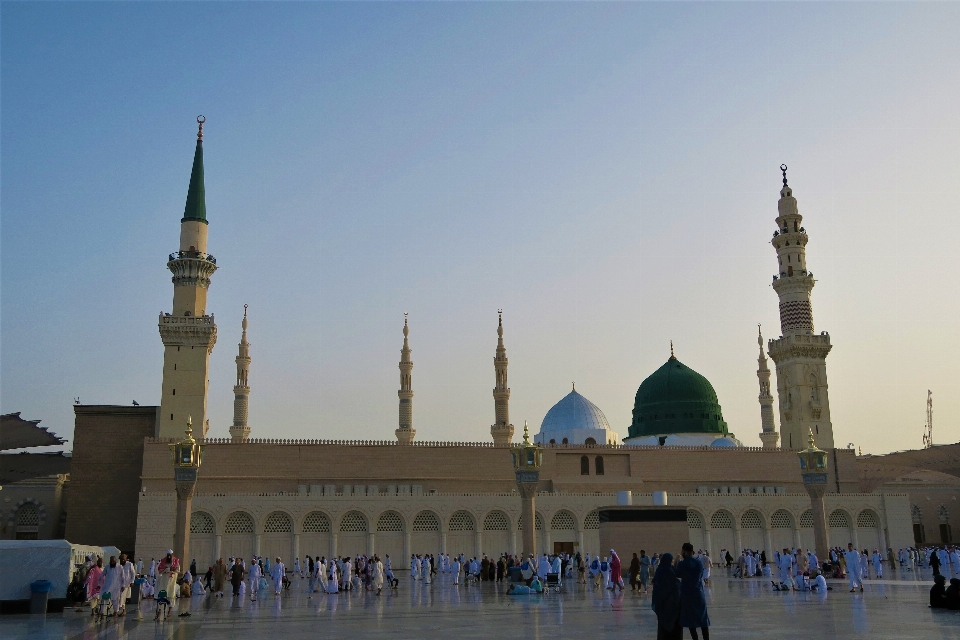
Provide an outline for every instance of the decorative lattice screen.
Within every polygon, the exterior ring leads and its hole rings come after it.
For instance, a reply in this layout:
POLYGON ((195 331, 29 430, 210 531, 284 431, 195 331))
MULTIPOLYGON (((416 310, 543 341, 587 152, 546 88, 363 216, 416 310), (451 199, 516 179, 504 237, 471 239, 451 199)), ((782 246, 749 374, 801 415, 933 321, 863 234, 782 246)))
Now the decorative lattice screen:
POLYGON ((244 512, 235 512, 229 515, 224 526, 224 534, 249 533, 253 533, 254 529, 253 520, 251 516, 244 512))
POLYGON ((688 528, 699 529, 703 529, 703 522, 700 514, 695 511, 689 510, 687 512, 687 520, 688 528))
POLYGON ((213 518, 208 514, 204 512, 194 512, 191 516, 190 534, 207 534, 214 533, 215 525, 213 518))
POLYGON ((857 517, 857 524, 858 528, 878 528, 879 526, 878 518, 874 512, 868 510, 864 510, 859 513, 857 517))
POLYGON ((16 526, 33 527, 39 526, 39 511, 36 504, 30 502, 26 502, 17 509, 16 516, 16 526))
POLYGON ((492 511, 485 516, 484 523, 484 530, 489 531, 506 531, 509 529, 507 515, 500 511, 492 511))
POLYGON ((281 512, 274 512, 269 515, 265 523, 264 528, 264 533, 287 533, 292 532, 292 520, 288 514, 281 512))
POLYGON ((325 513, 319 512, 310 512, 305 518, 303 524, 303 531, 307 533, 328 533, 331 529, 331 525, 329 517, 325 513))
MULTIPOLYGON (((543 521, 540 513, 537 513, 535 519, 535 530, 539 531, 543 530, 543 521)), ((517 530, 520 531, 522 530, 523 522, 523 517, 521 516, 518 520, 518 526, 517 530)))
POLYGON ((771 528, 786 529, 791 528, 791 518, 789 512, 781 509, 773 513, 771 517, 771 528))
POLYGON ((440 524, 436 514, 430 511, 421 511, 415 518, 413 524, 413 531, 440 531, 440 524))
POLYGON ((813 528, 813 517, 812 510, 808 509, 801 514, 799 522, 801 528, 813 528))
POLYGON ((377 525, 377 532, 403 532, 403 522, 401 516, 396 512, 392 511, 388 511, 380 515, 377 525))
POLYGON ((474 519, 470 513, 466 511, 456 511, 450 519, 449 524, 449 531, 474 531, 475 529, 474 519))
POLYGON ((342 518, 340 524, 340 532, 367 532, 368 528, 366 519, 363 514, 355 511, 352 511, 345 514, 342 518))
POLYGON ((732 516, 729 512, 721 510, 714 513, 711 517, 711 528, 732 528, 733 524, 733 520, 732 516))
POLYGON ((828 523, 830 527, 839 528, 849 528, 850 524, 846 513, 839 510, 834 510, 829 516, 828 523))
POLYGON ((584 529, 589 530, 595 530, 599 529, 599 512, 595 510, 591 512, 585 517, 584 522, 584 529))
POLYGON ((741 515, 741 529, 759 529, 763 528, 762 520, 760 514, 754 510, 750 510, 741 515))
POLYGON ((554 515, 551 522, 551 530, 576 530, 576 525, 573 515, 569 511, 563 510, 554 515))

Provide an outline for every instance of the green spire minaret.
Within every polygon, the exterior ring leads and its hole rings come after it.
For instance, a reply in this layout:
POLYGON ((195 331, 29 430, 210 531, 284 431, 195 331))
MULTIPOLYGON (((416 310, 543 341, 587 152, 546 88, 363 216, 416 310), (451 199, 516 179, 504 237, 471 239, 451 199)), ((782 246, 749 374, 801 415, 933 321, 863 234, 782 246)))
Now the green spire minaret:
POLYGON ((204 175, 202 137, 203 139, 203 124, 206 119, 200 116, 197 120, 199 128, 192 170, 184 213, 181 222, 196 221, 208 224, 206 217, 204 175))

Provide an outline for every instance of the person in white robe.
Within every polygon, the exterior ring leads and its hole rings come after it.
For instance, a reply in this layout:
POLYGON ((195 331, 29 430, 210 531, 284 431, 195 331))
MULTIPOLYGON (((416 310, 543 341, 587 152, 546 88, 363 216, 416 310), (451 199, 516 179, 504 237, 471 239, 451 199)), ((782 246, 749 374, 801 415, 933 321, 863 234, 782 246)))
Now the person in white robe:
POLYGON ((877 579, 882 579, 882 569, 883 571, 882 563, 883 557, 876 548, 871 557, 872 562, 874 570, 876 574, 877 579))
POLYGON ((461 565, 459 557, 455 556, 452 562, 450 571, 452 578, 452 584, 459 586, 460 582, 461 565))
POLYGON ((294 565, 293 574, 299 577, 302 577, 300 568, 301 566, 299 557, 296 557, 294 565))
POLYGON ((785 548, 782 554, 779 554, 778 560, 779 578, 782 589, 783 588, 794 585, 791 575, 791 570, 793 563, 792 555, 785 548))
POLYGON ((950 568, 952 572, 952 577, 957 577, 957 575, 960 575, 960 555, 956 547, 952 547, 948 555, 949 560, 950 568))
POLYGON ((125 582, 124 569, 118 562, 116 556, 111 556, 108 564, 104 567, 102 576, 101 599, 109 594, 114 618, 118 615, 121 607, 125 582))
POLYGON ((863 591, 862 578, 862 558, 860 552, 853 548, 852 543, 848 545, 848 551, 843 554, 847 565, 847 574, 850 585, 850 591, 853 592, 857 590, 863 591))
POLYGON ((816 591, 825 597, 828 588, 826 581, 824 577, 819 570, 814 571, 815 577, 811 585, 811 589, 816 591))
POLYGON ((819 559, 816 554, 812 549, 808 555, 808 560, 809 566, 811 570, 819 570, 820 566, 819 559))
POLYGON ((137 575, 143 576, 143 572, 144 564, 142 558, 138 558, 136 562, 136 569, 137 575))
POLYGON ((285 574, 285 567, 281 561, 282 560, 278 557, 272 567, 270 573, 274 586, 275 595, 280 595, 283 585, 283 578, 285 574))
POLYGON ((539 559, 536 572, 538 577, 541 579, 541 582, 545 582, 545 578, 550 568, 550 565, 546 554, 542 554, 539 559))
POLYGON ((341 579, 344 590, 348 590, 352 589, 352 572, 353 568, 351 559, 347 558, 342 563, 342 568, 341 579))
POLYGON ((335 594, 339 592, 339 588, 337 564, 334 558, 332 558, 327 568, 328 574, 328 578, 325 587, 325 592, 329 594, 335 594))
POLYGON ((419 557, 415 555, 411 556, 410 570, 412 579, 419 579, 420 569, 420 564, 419 557))
POLYGON ((551 565, 551 573, 554 573, 560 576, 562 568, 562 561, 559 555, 555 556, 551 565))
POLYGON ((156 579, 156 570, 157 564, 156 560, 152 558, 148 570, 148 576, 150 579, 151 583, 155 585, 156 579))
POLYGON ((704 551, 700 559, 701 563, 704 567, 703 580, 705 584, 708 584, 710 579, 712 567, 712 563, 711 559, 706 551, 704 551))
POLYGON ((256 601, 259 590, 260 580, 262 576, 262 571, 259 564, 253 561, 248 575, 250 580, 250 589, 251 601, 256 601))
POLYGON ((430 583, 431 579, 430 575, 431 573, 429 560, 427 556, 424 556, 421 560, 421 577, 426 583, 430 583))
POLYGON ((376 591, 378 596, 380 595, 383 585, 384 579, 384 568, 382 563, 377 556, 374 556, 373 563, 373 570, 372 575, 373 587, 376 591))

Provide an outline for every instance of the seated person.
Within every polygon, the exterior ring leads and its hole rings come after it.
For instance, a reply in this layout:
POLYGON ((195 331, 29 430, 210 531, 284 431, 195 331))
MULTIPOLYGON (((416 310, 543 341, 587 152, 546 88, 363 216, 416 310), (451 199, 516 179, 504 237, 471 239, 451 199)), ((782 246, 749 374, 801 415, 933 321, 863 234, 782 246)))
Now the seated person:
POLYGON ((543 585, 538 576, 534 576, 531 582, 530 587, 531 591, 538 593, 543 593, 543 585))
POLYGON ((929 606, 932 608, 947 608, 946 598, 945 579, 942 575, 936 575, 934 578, 935 585, 930 589, 930 602, 929 606))
POLYGON ((960 610, 960 579, 954 578, 950 580, 950 586, 946 588, 945 595, 947 608, 953 610, 960 610))
POLYGON ((531 588, 525 585, 517 583, 511 583, 506 593, 508 595, 527 595, 531 593, 531 588))
POLYGON ((813 580, 811 588, 812 590, 820 592, 825 592, 831 589, 827 584, 825 578, 819 570, 814 570, 812 573, 813 580))

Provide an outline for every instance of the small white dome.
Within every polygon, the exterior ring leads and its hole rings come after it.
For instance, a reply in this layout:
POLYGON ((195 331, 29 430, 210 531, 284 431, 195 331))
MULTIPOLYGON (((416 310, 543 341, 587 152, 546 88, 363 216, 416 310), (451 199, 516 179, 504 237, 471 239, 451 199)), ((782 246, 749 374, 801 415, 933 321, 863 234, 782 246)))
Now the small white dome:
POLYGON ((610 426, 604 414, 598 407, 574 390, 553 406, 547 413, 542 422, 540 432, 541 434, 549 432, 578 429, 598 429, 609 430, 610 426))
POLYGON ((719 448, 724 447, 731 447, 736 448, 738 445, 733 439, 729 438, 716 438, 710 445, 711 447, 715 447, 719 448))

